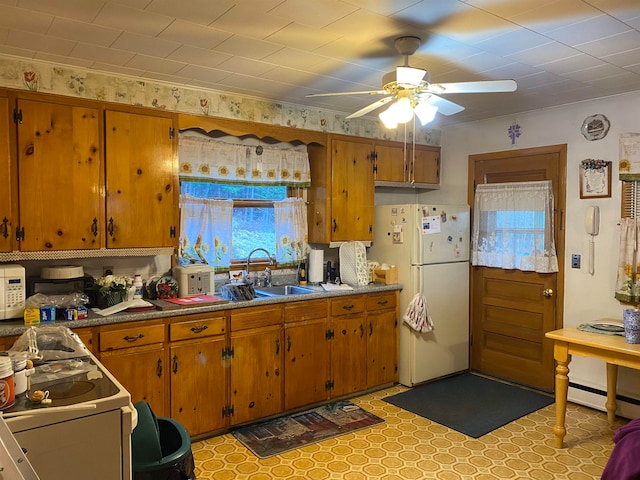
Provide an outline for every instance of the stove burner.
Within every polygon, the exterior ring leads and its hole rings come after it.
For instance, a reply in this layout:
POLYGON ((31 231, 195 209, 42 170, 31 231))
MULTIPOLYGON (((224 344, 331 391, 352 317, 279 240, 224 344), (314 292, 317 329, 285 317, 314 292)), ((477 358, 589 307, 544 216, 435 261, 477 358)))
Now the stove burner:
POLYGON ((78 380, 76 381, 71 381, 58 383, 48 386, 49 396, 52 400, 64 399, 68 399, 83 395, 95 389, 95 386, 93 382, 82 380, 78 380))

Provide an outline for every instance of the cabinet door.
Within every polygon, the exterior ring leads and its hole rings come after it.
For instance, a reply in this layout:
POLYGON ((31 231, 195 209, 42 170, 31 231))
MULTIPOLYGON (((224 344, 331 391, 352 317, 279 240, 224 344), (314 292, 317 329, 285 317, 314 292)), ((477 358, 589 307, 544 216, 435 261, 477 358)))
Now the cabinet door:
POLYGON ((157 247, 177 247, 178 231, 177 157, 174 138, 172 134, 173 122, 171 117, 112 111, 106 111, 105 137, 107 166, 106 170, 107 218, 107 247, 116 248, 157 247))
POLYGON ((103 206, 103 168, 100 145, 100 116, 97 108, 19 99, 16 105, 23 118, 17 125, 18 139, 18 153, 20 228, 23 235, 20 241, 20 249, 24 251, 44 250, 99 249, 102 245, 104 219, 103 206))
POLYGON ((192 436, 224 428, 227 424, 226 417, 223 417, 223 409, 227 404, 227 393, 228 389, 227 374, 228 369, 223 366, 222 355, 225 344, 225 337, 212 337, 196 342, 191 342, 172 346, 170 350, 171 364, 171 417, 181 423, 192 436))
POLYGON ((284 409, 288 410, 318 402, 328 399, 327 382, 329 378, 329 343, 327 339, 327 322, 326 318, 292 324, 285 327, 285 376, 284 409))
POLYGON ((396 314, 395 310, 388 310, 386 311, 367 313, 367 388, 392 383, 397 380, 397 327, 396 314))
POLYGON ((345 241, 354 240, 369 241, 373 240, 374 179, 373 174, 373 164, 371 158, 372 144, 333 139, 331 143, 332 147, 332 202, 331 241, 345 241))
POLYGON ((168 383, 166 381, 166 351, 161 345, 149 347, 141 347, 137 349, 126 349, 122 351, 105 352, 101 354, 100 361, 117 379, 131 395, 132 402, 147 400, 156 416, 168 416, 169 412, 166 405, 168 383))
POLYGON ((8 252, 13 250, 13 244, 15 237, 15 230, 17 210, 13 207, 16 202, 12 201, 12 196, 16 194, 11 162, 10 147, 10 137, 9 106, 7 97, 2 96, 0 102, 0 178, 4 179, 3 185, 0 189, 0 252, 8 252))
POLYGON ((440 184, 440 147, 423 147, 421 148, 416 148, 412 164, 412 170, 409 174, 415 183, 440 184))
POLYGON ((365 314, 357 314, 338 317, 332 319, 332 328, 334 335, 331 350, 331 374, 333 385, 331 396, 336 397, 357 392, 365 389, 367 384, 367 376, 366 372, 367 364, 366 357, 367 339, 365 335, 365 314))
POLYGON ((376 162, 375 181, 386 181, 402 183, 407 179, 405 158, 404 146, 400 145, 396 146, 380 145, 376 145, 376 162))
POLYGON ((230 397, 233 414, 230 424, 235 425, 281 412, 283 407, 282 396, 283 381, 282 372, 283 353, 282 338, 282 328, 280 326, 248 330, 231 334, 231 348, 233 352, 233 357, 231 361, 230 397))

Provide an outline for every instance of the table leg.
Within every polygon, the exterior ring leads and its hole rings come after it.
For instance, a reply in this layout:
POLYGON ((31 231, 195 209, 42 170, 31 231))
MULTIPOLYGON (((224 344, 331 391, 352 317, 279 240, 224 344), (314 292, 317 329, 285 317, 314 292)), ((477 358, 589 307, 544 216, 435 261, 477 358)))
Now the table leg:
POLYGON ((607 376, 607 400, 605 404, 607 411, 608 423, 613 424, 615 420, 617 407, 616 399, 618 366, 607 362, 606 366, 607 376))
POLYGON ((568 374, 569 370, 568 365, 572 358, 568 353, 568 344, 563 342, 555 342, 554 349, 554 357, 556 361, 555 390, 556 412, 556 421, 553 429, 556 439, 556 448, 563 448, 563 440, 566 434, 565 421, 568 389, 569 381, 568 374))

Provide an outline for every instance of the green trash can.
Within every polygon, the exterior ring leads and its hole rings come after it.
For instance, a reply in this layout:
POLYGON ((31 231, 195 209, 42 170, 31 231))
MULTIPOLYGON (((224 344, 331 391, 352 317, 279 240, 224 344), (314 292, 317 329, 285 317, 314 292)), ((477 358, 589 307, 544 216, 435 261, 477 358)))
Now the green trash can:
POLYGON ((134 403, 138 416, 138 422, 133 431, 131 443, 132 447, 133 480, 195 480, 195 465, 191 448, 190 436, 186 429, 178 422, 170 418, 156 417, 146 400, 134 403))

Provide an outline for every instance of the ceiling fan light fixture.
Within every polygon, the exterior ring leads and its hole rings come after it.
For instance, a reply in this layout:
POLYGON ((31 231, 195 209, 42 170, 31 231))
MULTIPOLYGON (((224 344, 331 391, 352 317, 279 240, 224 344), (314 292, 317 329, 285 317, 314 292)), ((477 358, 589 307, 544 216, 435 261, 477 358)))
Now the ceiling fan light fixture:
POLYGON ((380 120, 381 120, 387 129, 394 129, 398 127, 398 123, 394 114, 393 110, 394 104, 391 105, 391 106, 380 113, 379 116, 380 120))
POLYGON ((401 97, 393 104, 394 110, 394 114, 396 118, 398 124, 406 123, 412 119, 413 115, 413 108, 410 99, 406 97, 401 97))
POLYGON ((406 88, 414 88, 420 86, 425 75, 426 71, 421 69, 405 66, 401 66, 396 68, 396 80, 397 84, 406 88))
POLYGON ((433 121, 438 110, 438 107, 430 104, 426 102, 419 102, 414 108, 414 113, 418 118, 422 126, 423 126, 433 121))

